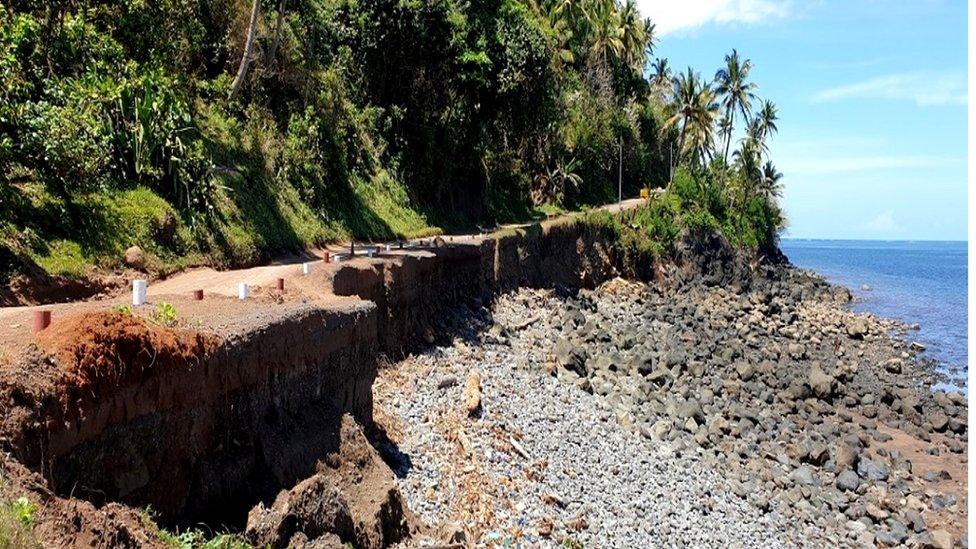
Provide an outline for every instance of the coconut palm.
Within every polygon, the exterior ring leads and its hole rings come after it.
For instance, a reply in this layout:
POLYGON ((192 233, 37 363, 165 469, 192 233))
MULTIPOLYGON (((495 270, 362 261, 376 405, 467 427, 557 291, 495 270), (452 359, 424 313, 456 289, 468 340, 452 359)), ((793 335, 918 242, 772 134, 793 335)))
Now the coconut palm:
POLYGON ((687 143, 686 152, 703 167, 710 163, 715 149, 714 132, 717 117, 719 113, 719 105, 716 100, 715 91, 704 81, 695 99, 691 124, 686 135, 687 143))
POLYGON ((620 58, 624 51, 624 29, 621 23, 620 13, 617 9, 615 0, 597 0, 591 4, 587 14, 590 26, 590 53, 605 64, 609 63, 611 59, 620 58))
POLYGON ((621 29, 621 59, 628 66, 638 71, 642 70, 651 46, 652 35, 654 26, 646 19, 642 19, 636 5, 635 0, 627 0, 620 10, 619 20, 621 29))
POLYGON ((749 196, 752 196, 756 189, 761 185, 763 177, 762 169, 760 165, 761 159, 761 155, 758 142, 750 137, 743 140, 739 149, 733 153, 733 159, 741 188, 739 189, 742 195, 742 200, 749 196))
POLYGON ((725 56, 726 66, 718 71, 715 76, 716 88, 716 94, 722 97, 722 105, 725 110, 725 115, 731 122, 725 136, 725 150, 723 158, 727 161, 736 112, 740 113, 744 119, 748 119, 751 111, 751 105, 755 97, 753 90, 758 86, 748 80, 752 65, 750 59, 740 60, 737 50, 733 49, 732 53, 725 56))
POLYGON ((780 182, 783 176, 768 159, 762 168, 762 176, 757 191, 762 195, 771 200, 782 195, 782 186, 780 182))
POLYGON ((765 143, 766 139, 773 133, 777 133, 778 129, 776 122, 778 119, 778 112, 775 104, 768 100, 764 100, 761 107, 757 113, 755 119, 755 136, 760 142, 765 143))
POLYGON ((673 76, 669 63, 667 58, 657 58, 651 65, 652 76, 650 82, 652 88, 662 96, 666 96, 671 89, 673 76))
POLYGON ((680 125, 678 144, 679 155, 705 164, 714 149, 714 126, 719 107, 715 100, 715 91, 689 67, 686 72, 681 73, 673 81, 673 102, 671 106, 673 114, 665 121, 662 130, 667 131, 680 125))

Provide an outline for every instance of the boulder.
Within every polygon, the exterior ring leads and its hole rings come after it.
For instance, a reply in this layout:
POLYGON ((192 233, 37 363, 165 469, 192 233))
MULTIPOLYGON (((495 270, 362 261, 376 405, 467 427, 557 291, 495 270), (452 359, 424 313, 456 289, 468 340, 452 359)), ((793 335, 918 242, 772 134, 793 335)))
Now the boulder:
POLYGON ((890 468, 883 463, 866 458, 864 458, 859 461, 857 468, 858 474, 863 478, 874 481, 887 481, 890 475, 890 468))
POLYGON ((943 432, 947 429, 948 425, 949 419, 945 414, 940 411, 936 411, 936 412, 929 414, 927 419, 932 426, 935 431, 939 432, 943 432))
POLYGON ((142 270, 145 268, 146 262, 145 254, 139 246, 134 245, 125 250, 123 260, 125 265, 136 270, 142 270))
POLYGON ((936 549, 952 549, 954 542, 952 535, 948 531, 941 529, 930 531, 929 535, 931 539, 931 543, 927 546, 936 549))
POLYGON ((755 373, 755 368, 749 363, 741 362, 736 365, 736 371, 740 380, 746 382, 751 380, 755 373))
POLYGON ((846 331, 848 336, 853 339, 862 339, 869 333, 869 328, 867 320, 863 317, 858 316, 849 320, 846 326, 846 331))
POLYGON ((816 396, 822 399, 827 399, 831 397, 836 387, 836 381, 834 377, 824 372, 819 365, 814 365, 811 369, 808 378, 808 384, 810 388, 816 396))
POLYGON ((584 378, 587 374, 585 355, 582 350, 568 339, 564 338, 560 338, 554 347, 553 352, 554 361, 561 367, 574 372, 584 378))
POLYGON ((839 490, 855 492, 860 485, 860 480, 857 474, 851 470, 845 470, 837 476, 835 483, 836 486, 839 490))
POLYGON ((841 471, 849 469, 853 470, 856 467, 858 459, 858 453, 856 449, 845 441, 842 440, 835 443, 833 456, 836 470, 841 471))
POLYGON ((406 541, 410 535, 413 518, 395 482, 393 473, 365 437, 362 430, 351 416, 344 415, 341 422, 338 451, 329 455, 325 464, 320 464, 316 473, 288 490, 282 490, 268 508, 261 502, 249 512, 244 535, 253 546, 278 548, 293 547, 384 547, 406 541))
POLYGON ((793 470, 789 475, 789 478, 796 484, 802 486, 811 486, 816 483, 816 479, 814 475, 814 471, 812 467, 808 465, 803 465, 793 470))

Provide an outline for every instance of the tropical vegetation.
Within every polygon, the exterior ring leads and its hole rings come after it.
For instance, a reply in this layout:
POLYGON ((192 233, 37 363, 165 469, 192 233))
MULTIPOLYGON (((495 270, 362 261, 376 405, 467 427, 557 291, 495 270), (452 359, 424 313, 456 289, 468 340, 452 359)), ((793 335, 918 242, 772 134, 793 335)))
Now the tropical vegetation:
POLYGON ((93 265, 115 266, 124 248, 136 243, 146 251, 153 269, 166 270, 196 263, 228 266, 254 263, 278 252, 333 240, 409 237, 617 200, 618 176, 628 197, 644 186, 667 188, 640 216, 664 253, 681 230, 721 229, 736 244, 771 246, 784 220, 776 204, 782 177, 770 161, 769 146, 779 122, 775 105, 758 97, 749 62, 733 49, 712 80, 690 67, 673 75, 668 59, 653 59, 657 38, 653 23, 641 16, 633 0, 103 0, 50 1, 19 0, 0 8, 0 279, 24 268, 80 277, 93 265))

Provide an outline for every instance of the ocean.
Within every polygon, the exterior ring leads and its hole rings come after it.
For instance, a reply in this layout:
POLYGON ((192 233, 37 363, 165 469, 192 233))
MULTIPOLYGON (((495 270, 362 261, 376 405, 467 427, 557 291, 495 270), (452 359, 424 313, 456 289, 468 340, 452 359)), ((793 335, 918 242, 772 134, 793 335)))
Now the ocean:
POLYGON ((864 311, 921 325, 920 331, 913 338, 926 345, 926 355, 939 361, 952 378, 965 378, 968 366, 967 313, 967 242, 810 240, 782 239, 781 248, 795 266, 815 270, 832 282, 847 286, 858 300, 853 307, 855 311, 864 311), (953 375, 952 368, 958 368, 958 372, 953 375), (866 284, 870 289, 866 290, 861 287, 866 284))

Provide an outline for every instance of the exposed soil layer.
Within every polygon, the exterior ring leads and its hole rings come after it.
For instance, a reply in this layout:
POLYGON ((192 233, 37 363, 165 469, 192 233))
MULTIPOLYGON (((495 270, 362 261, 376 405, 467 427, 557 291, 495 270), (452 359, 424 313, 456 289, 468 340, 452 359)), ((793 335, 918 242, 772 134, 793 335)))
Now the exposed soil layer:
POLYGON ((38 345, 42 351, 54 357, 62 374, 58 381, 67 404, 83 406, 85 400, 102 398, 128 386, 139 385, 155 376, 172 369, 203 362, 219 347, 219 339, 215 336, 155 328, 144 321, 123 313, 98 312, 89 314, 77 314, 66 317, 39 334, 38 345))
POLYGON ((358 424, 349 415, 342 419, 338 451, 330 454, 318 465, 316 473, 290 490, 283 490, 269 507, 260 503, 249 512, 245 536, 255 546, 276 548, 299 547, 309 544, 351 544, 357 547, 383 547, 405 540, 416 527, 417 522, 410 513, 393 479, 393 474, 367 440, 358 424))
MULTIPOLYGON (((156 296, 175 304, 181 316, 177 330, 149 325, 147 308, 139 308, 133 317, 105 312, 113 302, 92 302, 56 308, 54 325, 33 338, 22 323, 0 327, 14 335, 5 347, 8 359, 0 371, 0 405, 3 409, 2 434, 11 457, 43 477, 42 488, 61 500, 81 498, 101 509, 111 501, 139 507, 151 505, 165 524, 199 523, 243 525, 248 510, 260 502, 270 503, 276 494, 315 474, 316 463, 339 449, 341 414, 348 413, 367 428, 372 424, 372 386, 380 353, 398 356, 433 339, 441 330, 439 314, 458 303, 479 304, 499 291, 525 284, 588 286, 616 273, 612 247, 583 223, 571 219, 451 245, 440 241, 426 247, 345 261, 319 275, 290 282, 285 293, 257 286, 254 299, 243 301, 213 295, 198 303, 181 296, 156 296), (325 289, 308 286, 318 279, 325 289)), ((352 507, 370 499, 369 490, 350 497, 352 507)))
MULTIPOLYGON (((85 518, 71 523, 76 532, 68 539, 56 528, 40 530, 48 542, 82 546, 93 539, 103 543, 119 541, 104 534, 128 508, 151 505, 165 524, 207 523, 242 528, 251 509, 256 537, 273 544, 350 542, 373 547, 404 537, 402 500, 381 481, 391 475, 367 445, 354 444, 355 451, 343 449, 344 431, 344 413, 373 432, 372 387, 382 355, 397 358, 446 334, 445 313, 458 304, 480 309, 500 293, 523 286, 555 288, 557 295, 576 288, 591 288, 617 275, 673 286, 693 280, 740 289, 772 274, 769 267, 734 253, 720 237, 691 242, 679 252, 678 264, 658 265, 650 257, 626 253, 612 245, 612 237, 578 220, 559 220, 491 236, 363 257, 332 265, 321 274, 288 281, 286 293, 259 286, 248 301, 214 295, 199 303, 182 296, 154 296, 175 304, 181 315, 175 330, 146 324, 147 311, 139 308, 133 317, 105 313, 110 303, 93 302, 56 310, 55 324, 34 339, 24 326, 0 326, 0 334, 13 333, 18 344, 6 347, 7 361, 0 360, 0 432, 14 468, 25 466, 34 479, 23 487, 52 507, 79 505, 85 518), (300 528, 289 513, 325 499, 349 510, 332 518, 331 533, 323 525, 300 528), (382 517, 363 531, 355 517, 382 517)), ((147 530, 133 533, 139 546, 154 534, 147 530)), ((384 444, 385 456, 397 452, 384 444)))
POLYGON ((112 275, 102 275, 78 280, 61 276, 50 276, 35 267, 30 274, 19 274, 12 277, 0 289, 0 307, 10 307, 18 305, 35 305, 43 303, 59 303, 72 300, 87 299, 100 295, 113 293, 126 283, 123 277, 112 275))

